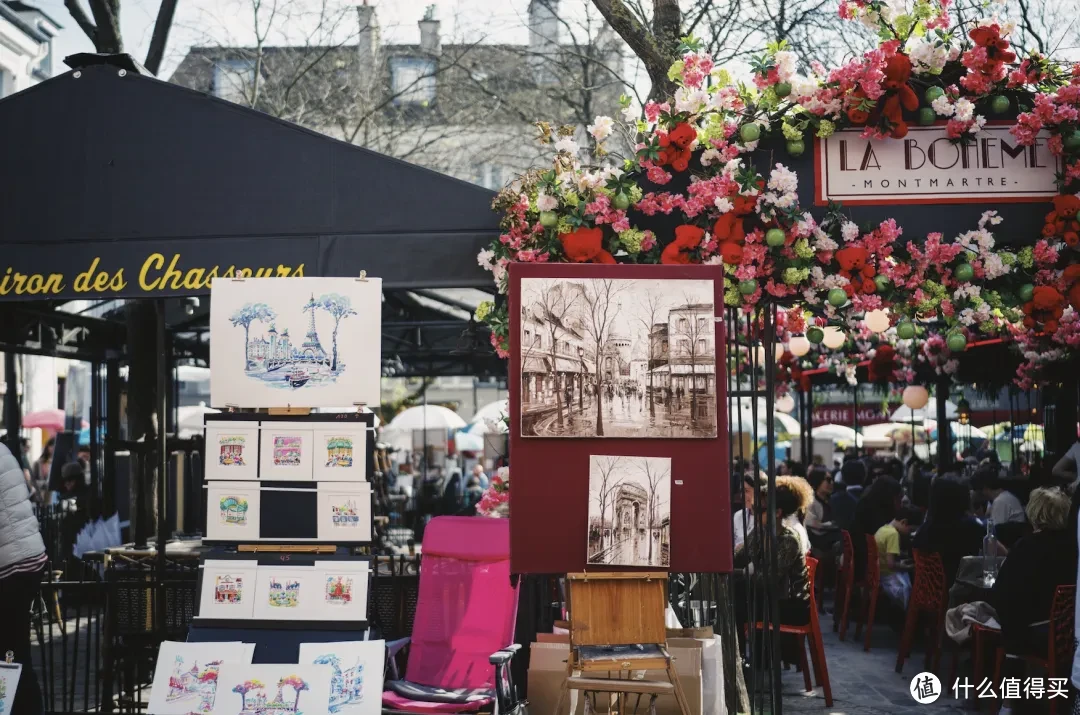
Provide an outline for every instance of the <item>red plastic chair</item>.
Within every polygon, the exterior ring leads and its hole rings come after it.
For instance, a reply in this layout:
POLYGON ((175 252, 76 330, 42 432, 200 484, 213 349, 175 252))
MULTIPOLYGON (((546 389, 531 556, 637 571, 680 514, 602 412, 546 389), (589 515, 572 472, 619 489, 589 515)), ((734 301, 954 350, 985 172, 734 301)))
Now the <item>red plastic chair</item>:
POLYGON ((937 672, 940 661, 940 640, 944 630, 944 621, 948 600, 945 584, 944 570, 940 554, 914 549, 915 575, 897 660, 895 670, 898 673, 902 672, 904 662, 910 653, 916 629, 921 615, 928 614, 932 617, 928 632, 925 662, 932 672, 937 672))
POLYGON ((517 587, 511 585, 509 554, 509 524, 507 519, 444 516, 432 519, 425 530, 417 605, 411 638, 387 643, 390 674, 382 700, 384 709, 417 713, 490 711, 498 698, 498 712, 510 714, 517 706, 510 680, 510 660, 520 646, 513 645, 518 595, 517 587), (409 644, 409 656, 404 680, 398 680, 398 669, 393 657, 409 644))
MULTIPOLYGON (((1045 657, 1034 655, 1018 655, 1014 656, 1044 669, 1050 677, 1059 677, 1064 669, 1066 676, 1072 661, 1074 645, 1074 623, 1075 585, 1060 585, 1056 587, 1051 606, 1048 634, 1047 652, 1045 657)), ((1001 674, 1004 661, 1007 654, 1003 646, 999 646, 996 651, 994 675, 994 683, 1002 683, 1001 674)), ((1057 698, 1049 699, 1049 715, 1056 715, 1057 698)))
MULTIPOLYGON (((818 560, 808 556, 806 560, 808 574, 810 598, 810 619, 808 624, 799 626, 781 624, 780 633, 796 635, 800 654, 800 664, 807 692, 813 692, 809 666, 806 655, 807 641, 809 639, 810 655, 813 665, 814 677, 823 690, 826 707, 833 706, 833 700, 825 655, 815 594, 815 582, 818 560)), ((757 630, 764 630, 765 626, 761 621, 755 624, 757 630)))
MULTIPOLYGON (((841 641, 845 641, 848 624, 851 601, 852 596, 855 591, 864 587, 866 583, 865 579, 856 582, 854 576, 854 552, 851 534, 846 530, 842 530, 843 556, 843 562, 841 566, 841 572, 838 578, 838 587, 842 587, 842 607, 840 608, 839 635, 841 641)), ((837 622, 834 618, 834 631, 837 630, 837 622)))
POLYGON ((880 568, 879 557, 875 538, 871 535, 866 535, 866 551, 867 557, 864 582, 865 595, 863 599, 861 622, 857 624, 855 634, 856 640, 859 636, 859 629, 865 624, 865 632, 864 651, 870 652, 871 632, 875 620, 880 581, 880 568))

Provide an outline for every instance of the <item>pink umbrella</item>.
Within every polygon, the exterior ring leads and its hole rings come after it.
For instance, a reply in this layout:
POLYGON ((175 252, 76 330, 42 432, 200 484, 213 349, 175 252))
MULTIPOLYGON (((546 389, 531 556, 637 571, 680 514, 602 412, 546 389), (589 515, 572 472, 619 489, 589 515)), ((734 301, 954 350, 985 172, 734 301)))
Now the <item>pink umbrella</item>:
POLYGON ((23 428, 43 428, 58 431, 63 429, 65 425, 65 414, 63 410, 57 409, 46 409, 29 413, 23 417, 22 424, 23 428))

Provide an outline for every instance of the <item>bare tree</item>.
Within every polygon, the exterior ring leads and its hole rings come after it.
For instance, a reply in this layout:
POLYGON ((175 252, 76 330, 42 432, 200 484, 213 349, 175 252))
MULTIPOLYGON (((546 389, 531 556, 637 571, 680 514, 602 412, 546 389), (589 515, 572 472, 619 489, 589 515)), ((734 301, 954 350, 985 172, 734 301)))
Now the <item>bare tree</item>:
POLYGON ((654 390, 654 360, 659 357, 656 353, 656 347, 652 338, 652 331, 658 323, 658 319, 662 311, 663 303, 662 297, 646 289, 641 298, 640 303, 643 313, 638 317, 643 326, 648 347, 647 349, 649 381, 649 405, 650 417, 655 417, 654 390))
MULTIPOLYGON (((698 315, 692 294, 684 294, 686 317, 669 316, 669 330, 672 334, 671 344, 674 355, 685 358, 689 364, 689 373, 690 421, 692 426, 697 425, 697 380, 696 365, 698 360, 712 354, 709 348, 715 330, 710 318, 698 315)), ((672 372, 678 362, 672 359, 672 372)))
POLYGON ((657 508, 663 504, 659 492, 659 486, 670 478, 670 461, 646 459, 640 460, 640 470, 644 478, 646 491, 648 499, 647 508, 648 531, 647 536, 649 543, 648 559, 650 565, 653 564, 653 529, 657 527, 657 508), (658 465, 662 461, 664 466, 658 465))
MULTIPOLYGON (((89 16, 80 0, 64 0, 64 4, 80 29, 92 42, 97 52, 109 54, 121 53, 125 51, 120 25, 121 0, 85 0, 90 12, 89 16)), ((159 72, 164 55, 178 0, 161 0, 155 22, 147 55, 143 65, 155 75, 159 72)))
POLYGON ((574 290, 569 290, 566 283, 552 282, 529 302, 533 309, 541 313, 549 339, 548 352, 551 362, 551 369, 556 399, 557 423, 561 428, 564 424, 563 415, 563 387, 559 383, 558 356, 558 340, 561 334, 566 332, 565 322, 581 298, 581 292, 574 290))
POLYGON ((584 282, 584 322, 583 327, 585 334, 591 341, 594 351, 594 386, 596 397, 596 436, 604 436, 602 391, 603 375, 601 367, 603 350, 608 340, 611 328, 618 306, 616 299, 618 295, 625 287, 626 281, 618 281, 611 279, 591 279, 584 282))
POLYGON ((609 501, 612 494, 622 483, 621 478, 614 477, 614 473, 620 465, 622 458, 618 456, 596 457, 596 470, 593 474, 596 480, 595 489, 591 489, 599 507, 600 521, 599 525, 600 537, 600 549, 603 550, 606 546, 604 538, 604 522, 607 510, 612 505, 609 501))

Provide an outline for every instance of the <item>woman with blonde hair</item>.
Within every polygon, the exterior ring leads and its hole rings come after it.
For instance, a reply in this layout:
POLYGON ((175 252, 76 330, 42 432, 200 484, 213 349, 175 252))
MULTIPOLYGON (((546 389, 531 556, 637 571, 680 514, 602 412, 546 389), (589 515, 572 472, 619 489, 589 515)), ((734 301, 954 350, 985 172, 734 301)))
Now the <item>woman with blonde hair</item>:
POLYGON ((1067 528, 1071 503, 1070 497, 1061 489, 1055 487, 1032 490, 1025 514, 1034 532, 1020 539, 1013 547, 1001 567, 991 598, 1001 624, 1003 643, 1010 653, 1045 652, 1047 638, 1047 623, 1055 590, 1058 585, 1071 585, 1076 581, 1077 561, 1075 537, 1067 528))
POLYGON ((797 533, 804 558, 808 554, 811 548, 810 540, 805 524, 806 513, 814 500, 814 492, 806 478, 795 476, 780 476, 775 479, 776 489, 776 506, 784 512, 783 524, 797 533))

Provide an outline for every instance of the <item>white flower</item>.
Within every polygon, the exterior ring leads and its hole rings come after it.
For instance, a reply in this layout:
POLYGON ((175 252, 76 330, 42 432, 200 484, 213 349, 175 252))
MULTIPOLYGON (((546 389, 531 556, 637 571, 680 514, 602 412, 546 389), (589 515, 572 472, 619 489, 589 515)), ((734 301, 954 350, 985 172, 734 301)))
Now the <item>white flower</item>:
POLYGON ((955 119, 965 122, 971 120, 974 115, 974 104, 966 98, 962 97, 955 102, 955 119))
POLYGON ((854 223, 846 220, 841 227, 841 233, 842 237, 845 242, 850 242, 855 240, 859 237, 860 233, 859 227, 854 223))
POLYGON ((938 116, 951 116, 955 113, 956 108, 949 99, 947 95, 942 95, 934 100, 931 104, 935 112, 938 116))
POLYGON ((725 165, 722 171, 723 175, 728 177, 732 177, 741 169, 742 161, 737 158, 728 161, 725 165))
POLYGON ((554 148, 558 152, 566 153, 572 156, 577 156, 579 150, 579 146, 573 138, 574 137, 567 136, 559 138, 554 144, 554 148))
POLYGON ((733 203, 726 197, 717 197, 714 202, 715 205, 720 212, 721 213, 726 213, 733 210, 733 203))
POLYGON ((794 78, 797 64, 797 58, 794 52, 784 50, 776 52, 775 57, 776 67, 778 78, 780 82, 789 82, 794 78))
POLYGON ((674 109, 678 112, 687 112, 691 114, 697 114, 704 106, 709 99, 707 91, 701 88, 680 87, 675 94, 675 102, 674 109))
POLYGON ((973 121, 966 131, 969 133, 974 134, 978 133, 985 125, 987 119, 982 115, 976 115, 973 121))
POLYGON ((822 230, 819 228, 814 231, 815 240, 813 245, 816 251, 820 252, 827 251, 835 251, 839 246, 837 242, 832 239, 822 230))
POLYGON ((612 118, 607 116, 597 116, 592 124, 588 125, 587 129, 590 134, 598 143, 606 140, 611 134, 613 130, 614 122, 612 118))
POLYGON ((493 270, 493 265, 495 257, 494 251, 487 249, 482 249, 477 256, 477 261, 480 267, 489 271, 493 270))
POLYGON ((539 193, 536 202, 538 211, 551 211, 556 209, 558 205, 557 199, 544 193, 539 193))
POLYGON ((502 258, 495 262, 491 269, 494 277, 495 283, 501 287, 507 274, 507 268, 509 260, 505 258, 502 258))
POLYGON ((716 148, 710 148, 701 153, 700 162, 702 166, 707 167, 719 161, 721 154, 716 148))
POLYGON ((711 256, 703 262, 705 266, 706 265, 719 265, 723 263, 723 258, 718 254, 711 256))
POLYGON ((1010 272, 1010 268, 1004 264, 999 256, 995 253, 990 253, 983 258, 983 265, 987 280, 991 280, 1003 276, 1010 272))
POLYGON ((785 193, 791 193, 797 191, 798 183, 798 178, 795 172, 791 171, 781 164, 777 163, 772 172, 768 184, 768 188, 774 191, 785 193))
POLYGON ((811 97, 817 89, 818 83, 816 79, 812 78, 807 78, 800 75, 795 75, 790 80, 792 88, 791 96, 797 101, 801 101, 805 98, 811 97))
POLYGON ((958 302, 966 298, 975 297, 979 297, 981 294, 981 288, 973 283, 959 285, 953 293, 953 299, 958 302))
POLYGON ((983 229, 988 222, 991 225, 997 225, 1001 223, 1002 219, 995 210, 988 210, 981 215, 978 226, 983 229))
POLYGON ((621 109, 621 113, 624 120, 629 123, 635 123, 641 114, 638 109, 631 105, 621 109))

